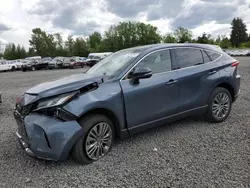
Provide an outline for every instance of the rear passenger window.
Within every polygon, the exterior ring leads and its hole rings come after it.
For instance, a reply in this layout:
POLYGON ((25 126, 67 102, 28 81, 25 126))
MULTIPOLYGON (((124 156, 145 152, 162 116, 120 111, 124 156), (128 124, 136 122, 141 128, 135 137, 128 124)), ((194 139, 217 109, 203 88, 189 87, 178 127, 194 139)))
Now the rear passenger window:
POLYGON ((221 56, 221 54, 209 51, 206 51, 206 52, 212 61, 216 60, 217 59, 221 56))
POLYGON ((203 64, 203 58, 202 53, 200 49, 190 48, 178 48, 180 49, 176 49, 175 52, 177 60, 178 63, 180 68, 184 68, 201 64, 203 64))
POLYGON ((203 50, 202 49, 203 60, 204 58, 204 63, 207 63, 212 61, 205 51, 203 50))

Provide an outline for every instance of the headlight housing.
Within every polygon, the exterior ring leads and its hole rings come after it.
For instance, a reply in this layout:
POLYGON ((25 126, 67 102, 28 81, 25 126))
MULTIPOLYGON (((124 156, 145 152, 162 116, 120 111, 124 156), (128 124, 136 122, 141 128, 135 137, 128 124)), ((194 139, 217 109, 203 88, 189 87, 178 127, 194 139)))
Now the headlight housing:
POLYGON ((79 94, 78 90, 77 92, 73 92, 64 94, 51 98, 43 100, 40 101, 37 106, 35 110, 35 111, 47 108, 49 108, 63 105, 64 104, 73 98, 78 94, 79 94))

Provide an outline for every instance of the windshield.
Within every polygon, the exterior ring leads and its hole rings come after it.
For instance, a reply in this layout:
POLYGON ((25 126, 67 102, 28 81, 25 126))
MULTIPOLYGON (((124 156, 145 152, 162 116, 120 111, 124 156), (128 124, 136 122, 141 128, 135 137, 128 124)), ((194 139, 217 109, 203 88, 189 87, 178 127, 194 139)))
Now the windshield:
POLYGON ((127 50, 125 51, 121 51, 113 54, 107 57, 98 63, 87 71, 87 74, 106 75, 110 76, 114 76, 116 75, 130 63, 130 61, 137 57, 140 53, 140 51, 136 50, 127 50))

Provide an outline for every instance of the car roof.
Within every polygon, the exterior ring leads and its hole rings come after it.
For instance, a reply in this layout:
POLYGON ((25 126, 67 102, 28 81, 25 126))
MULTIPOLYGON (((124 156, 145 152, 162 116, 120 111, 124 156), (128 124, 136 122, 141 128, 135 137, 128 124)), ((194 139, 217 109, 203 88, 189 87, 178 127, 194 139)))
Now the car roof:
POLYGON ((127 49, 124 50, 147 51, 152 51, 164 48, 169 48, 182 47, 186 47, 201 48, 214 51, 221 52, 222 52, 222 50, 219 46, 215 45, 204 44, 194 43, 165 43, 161 43, 159 44, 155 44, 140 46, 127 49))

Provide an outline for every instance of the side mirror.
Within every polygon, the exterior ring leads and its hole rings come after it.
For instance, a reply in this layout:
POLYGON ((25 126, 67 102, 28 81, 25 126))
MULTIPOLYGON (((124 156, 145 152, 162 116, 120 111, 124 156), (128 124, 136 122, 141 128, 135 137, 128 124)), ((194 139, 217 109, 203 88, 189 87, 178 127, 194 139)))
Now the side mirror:
POLYGON ((137 67, 139 68, 135 68, 134 71, 133 71, 129 74, 129 78, 131 78, 133 83, 135 84, 139 84, 139 79, 143 79, 150 78, 152 76, 152 72, 150 68, 144 67, 137 67))

